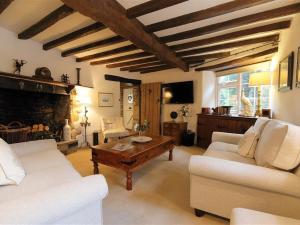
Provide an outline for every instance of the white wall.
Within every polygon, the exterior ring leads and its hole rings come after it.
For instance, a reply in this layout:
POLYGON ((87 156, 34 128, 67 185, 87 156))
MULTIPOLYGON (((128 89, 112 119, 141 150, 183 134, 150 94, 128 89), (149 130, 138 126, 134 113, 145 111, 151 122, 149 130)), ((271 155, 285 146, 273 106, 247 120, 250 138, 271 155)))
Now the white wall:
MULTIPOLYGON (((188 128, 196 132, 196 127, 197 119, 196 114, 201 112, 201 107, 203 106, 207 107, 214 106, 214 100, 215 102, 214 93, 214 87, 215 83, 214 82, 215 76, 213 72, 193 72, 195 71, 188 72, 184 72, 178 69, 173 69, 167 70, 142 75, 142 82, 145 83, 158 82, 167 83, 194 80, 194 104, 190 104, 191 113, 191 117, 188 118, 188 128), (206 90, 208 90, 210 94, 206 94, 206 90), (207 99, 203 99, 205 95, 207 99)), ((171 120, 170 116, 170 112, 174 111, 178 111, 183 104, 166 104, 162 106, 162 121, 169 121, 171 120)), ((180 118, 176 119, 180 121, 180 118)))
POLYGON ((296 75, 297 55, 298 47, 300 47, 300 14, 297 14, 293 19, 292 23, 291 28, 282 32, 280 37, 279 50, 278 54, 273 58, 272 63, 272 70, 274 70, 272 82, 272 92, 271 107, 274 113, 274 117, 278 119, 283 120, 300 125, 300 114, 299 116, 300 106, 299 102, 300 96, 300 88, 295 88, 296 75), (291 53, 293 50, 295 54, 294 72, 293 83, 293 88, 291 91, 283 92, 278 92, 278 66, 279 62, 291 53))
POLYGON ((0 43, 2 43, 0 48, 0 71, 13 73, 14 67, 14 63, 13 59, 23 59, 28 62, 22 69, 22 75, 26 75, 30 76, 34 75, 35 69, 39 67, 48 67, 52 73, 52 77, 57 81, 60 81, 60 77, 63 73, 67 73, 70 77, 71 83, 76 83, 76 67, 81 67, 81 84, 94 87, 93 89, 80 87, 77 90, 78 94, 91 99, 91 104, 88 105, 88 116, 92 126, 87 129, 91 140, 91 131, 100 129, 100 116, 108 117, 111 116, 120 116, 120 105, 119 101, 120 97, 120 86, 119 82, 106 81, 104 78, 104 74, 119 75, 126 77, 135 78, 139 77, 135 74, 126 72, 121 72, 117 69, 108 69, 104 66, 91 66, 87 63, 76 63, 74 57, 68 57, 62 58, 59 51, 54 50, 44 51, 42 48, 42 44, 31 40, 18 40, 16 34, 0 27, 0 43), (98 92, 108 92, 114 94, 114 107, 98 107, 98 92))

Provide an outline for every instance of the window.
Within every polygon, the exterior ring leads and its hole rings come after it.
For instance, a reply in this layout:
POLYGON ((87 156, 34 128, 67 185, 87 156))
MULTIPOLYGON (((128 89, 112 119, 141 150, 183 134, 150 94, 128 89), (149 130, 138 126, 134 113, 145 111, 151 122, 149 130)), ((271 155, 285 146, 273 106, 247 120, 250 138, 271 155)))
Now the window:
MULTIPOLYGON (((231 113, 234 114, 239 114, 243 110, 241 102, 241 95, 244 91, 244 95, 249 99, 252 105, 255 112, 257 106, 258 92, 258 87, 253 86, 249 86, 250 73, 248 72, 238 74, 232 74, 220 77, 217 80, 217 102, 219 106, 232 106, 231 113)), ((270 108, 270 95, 271 85, 261 85, 261 95, 260 99, 262 108, 270 108)))

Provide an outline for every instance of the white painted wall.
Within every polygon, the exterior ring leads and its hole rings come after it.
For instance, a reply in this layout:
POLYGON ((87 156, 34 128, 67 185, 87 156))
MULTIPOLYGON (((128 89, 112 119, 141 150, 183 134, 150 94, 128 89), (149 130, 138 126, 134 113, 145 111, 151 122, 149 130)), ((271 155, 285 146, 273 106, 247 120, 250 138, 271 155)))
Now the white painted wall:
POLYGON ((59 51, 55 50, 44 51, 42 48, 42 44, 31 40, 18 40, 16 34, 1 27, 0 28, 0 43, 2 43, 0 47, 0 71, 7 72, 13 72, 14 68, 14 63, 13 59, 25 59, 28 63, 23 68, 22 75, 34 76, 35 69, 38 67, 48 67, 52 73, 52 77, 57 81, 60 81, 60 77, 63 73, 67 73, 70 77, 71 83, 76 83, 76 67, 81 67, 81 84, 94 87, 93 89, 80 87, 77 90, 78 94, 90 99, 92 103, 87 105, 88 109, 88 116, 92 126, 87 129, 90 142, 92 137, 91 133, 95 130, 100 130, 100 116, 106 117, 119 116, 120 114, 120 84, 117 82, 107 81, 103 78, 105 74, 118 75, 131 78, 138 78, 136 74, 125 72, 121 72, 117 69, 108 69, 104 66, 91 66, 87 63, 76 63, 75 58, 71 57, 62 58, 59 51), (108 92, 114 94, 114 107, 98 107, 98 92, 108 92))
POLYGON ((272 62, 272 70, 274 70, 272 81, 272 95, 271 104, 274 115, 275 118, 293 123, 300 125, 300 114, 299 116, 300 106, 299 102, 300 96, 300 88, 295 88, 296 75, 297 55, 298 47, 300 47, 300 38, 299 40, 300 32, 300 14, 298 14, 293 18, 291 28, 282 32, 280 39, 279 47, 279 51, 273 59, 272 62), (295 54, 294 72, 293 83, 293 90, 285 92, 278 92, 278 68, 279 62, 291 53, 293 50, 295 54))
MULTIPOLYGON (((215 97, 214 93, 214 89, 215 81, 214 83, 215 75, 213 72, 193 72, 195 71, 188 72, 184 72, 178 69, 173 69, 169 70, 161 71, 142 75, 142 82, 145 83, 158 82, 167 83, 194 80, 194 104, 189 104, 191 111, 191 116, 188 120, 188 128, 196 132, 196 127, 197 119, 196 114, 201 112, 201 107, 204 106, 214 106, 215 97)), ((162 122, 171 120, 170 116, 170 112, 174 111, 178 111, 183 104, 166 104, 162 106, 162 122)), ((180 121, 180 118, 176 119, 180 121)))

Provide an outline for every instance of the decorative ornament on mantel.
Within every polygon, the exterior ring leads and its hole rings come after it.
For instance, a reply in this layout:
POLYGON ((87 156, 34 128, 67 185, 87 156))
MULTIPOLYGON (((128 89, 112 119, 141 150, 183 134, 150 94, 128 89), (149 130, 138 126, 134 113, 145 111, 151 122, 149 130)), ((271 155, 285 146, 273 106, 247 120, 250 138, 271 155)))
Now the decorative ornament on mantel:
POLYGON ((20 59, 22 60, 14 59, 12 59, 15 61, 15 69, 13 73, 16 74, 21 75, 21 71, 22 67, 28 62, 25 60, 20 59))
POLYGON ((32 77, 34 78, 42 80, 53 81, 53 78, 51 76, 51 71, 46 67, 39 67, 41 68, 37 68, 35 71, 35 75, 32 77))

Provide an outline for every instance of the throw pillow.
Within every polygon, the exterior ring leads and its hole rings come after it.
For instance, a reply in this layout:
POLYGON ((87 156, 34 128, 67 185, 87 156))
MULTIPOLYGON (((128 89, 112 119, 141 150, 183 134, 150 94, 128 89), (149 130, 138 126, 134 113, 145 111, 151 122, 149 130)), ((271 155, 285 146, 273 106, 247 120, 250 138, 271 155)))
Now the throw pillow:
POLYGON ((263 130, 263 131, 258 142, 256 150, 254 155, 257 165, 262 166, 268 167, 272 167, 272 163, 277 155, 285 137, 287 133, 288 127, 288 126, 277 121, 273 120, 269 121, 263 130))
POLYGON ((246 132, 241 139, 238 144, 238 153, 243 156, 249 158, 253 158, 258 139, 257 135, 253 126, 251 126, 246 132))
POLYGON ((295 168, 299 165, 300 161, 300 127, 290 124, 288 124, 288 130, 285 138, 277 155, 275 159, 272 163, 273 166, 284 170, 291 170, 295 168))
POLYGON ((14 152, 12 151, 10 147, 5 141, 0 138, 0 185, 17 184, 19 184, 25 176, 25 172, 22 166, 14 152))
POLYGON ((268 122, 271 121, 269 118, 263 117, 259 117, 256 121, 254 125, 254 129, 256 132, 258 136, 259 138, 260 136, 261 135, 263 130, 268 122))

